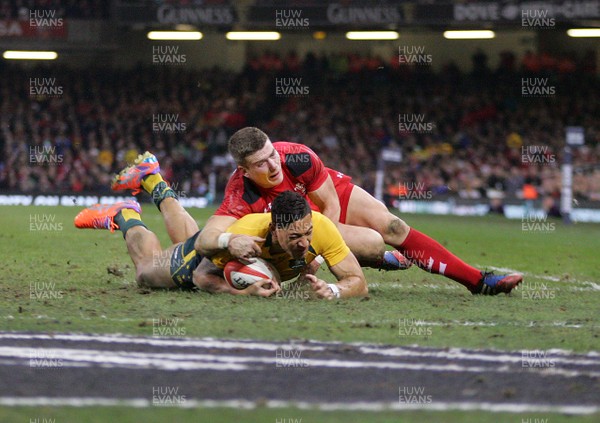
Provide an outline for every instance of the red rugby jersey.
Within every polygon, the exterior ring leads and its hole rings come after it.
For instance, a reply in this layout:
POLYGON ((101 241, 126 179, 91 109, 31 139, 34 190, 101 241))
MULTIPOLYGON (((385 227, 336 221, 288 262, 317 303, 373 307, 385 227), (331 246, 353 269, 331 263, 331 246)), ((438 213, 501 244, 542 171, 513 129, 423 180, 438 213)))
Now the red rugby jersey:
POLYGON ((267 189, 259 187, 247 178, 237 169, 231 176, 225 189, 225 198, 215 214, 219 215, 231 216, 238 219, 250 213, 262 213, 270 211, 272 200, 281 193, 288 190, 298 192, 307 198, 312 209, 319 211, 318 207, 308 199, 307 194, 318 189, 326 180, 329 174, 321 159, 308 147, 302 144, 283 142, 276 142, 272 144, 281 157, 281 166, 284 177, 282 183, 275 187, 267 189))

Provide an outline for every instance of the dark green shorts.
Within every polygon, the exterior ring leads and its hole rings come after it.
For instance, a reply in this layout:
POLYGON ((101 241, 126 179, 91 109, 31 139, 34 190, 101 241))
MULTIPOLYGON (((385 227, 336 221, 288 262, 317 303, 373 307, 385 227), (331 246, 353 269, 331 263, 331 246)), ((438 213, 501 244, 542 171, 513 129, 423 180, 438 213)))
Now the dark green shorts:
POLYGON ((171 278, 178 287, 184 289, 194 289, 195 287, 193 280, 193 272, 200 263, 203 257, 197 253, 194 247, 195 241, 201 231, 198 231, 197 233, 175 248, 171 256, 170 269, 171 278))

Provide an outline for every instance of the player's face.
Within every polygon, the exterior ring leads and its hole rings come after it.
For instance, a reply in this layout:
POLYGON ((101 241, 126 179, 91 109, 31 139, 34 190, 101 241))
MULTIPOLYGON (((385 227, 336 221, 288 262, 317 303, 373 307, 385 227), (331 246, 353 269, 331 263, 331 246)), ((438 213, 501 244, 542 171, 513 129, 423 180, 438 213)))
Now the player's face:
POLYGON ((262 188, 271 188, 276 186, 283 182, 283 173, 281 167, 281 162, 279 154, 268 139, 262 149, 246 157, 245 166, 239 166, 244 170, 244 175, 262 188))
POLYGON ((280 246, 294 259, 301 259, 305 257, 307 253, 312 239, 313 227, 311 214, 310 213, 302 219, 301 219, 290 224, 287 228, 275 229, 275 237, 280 246))

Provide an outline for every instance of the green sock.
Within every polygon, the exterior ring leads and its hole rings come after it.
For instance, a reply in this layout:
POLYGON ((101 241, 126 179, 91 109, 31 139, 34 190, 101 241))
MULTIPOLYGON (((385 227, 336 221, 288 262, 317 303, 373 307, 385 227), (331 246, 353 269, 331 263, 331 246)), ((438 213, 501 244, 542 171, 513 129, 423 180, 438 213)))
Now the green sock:
POLYGON ((132 228, 136 226, 142 226, 145 228, 147 228, 145 224, 141 221, 141 217, 139 213, 132 209, 123 209, 118 213, 114 216, 114 222, 118 225, 123 234, 124 239, 127 231, 132 228))
POLYGON ((166 198, 173 198, 177 199, 178 198, 175 192, 168 186, 166 182, 162 181, 157 183, 153 189, 151 195, 154 202, 160 212, 160 205, 162 201, 166 198))

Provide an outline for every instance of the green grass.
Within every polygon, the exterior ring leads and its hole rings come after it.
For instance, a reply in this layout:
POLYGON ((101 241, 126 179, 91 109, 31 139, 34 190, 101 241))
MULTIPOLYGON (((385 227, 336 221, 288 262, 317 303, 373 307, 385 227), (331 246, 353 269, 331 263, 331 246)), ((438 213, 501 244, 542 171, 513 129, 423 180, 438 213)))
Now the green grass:
MULTIPOLYGON (((134 282, 134 271, 120 232, 77 230, 71 225, 76 208, 47 208, 5 207, 0 218, 2 226, 0 249, 3 259, 0 269, 3 288, 0 293, 0 315, 7 330, 110 332, 152 335, 152 319, 180 317, 185 335, 280 340, 295 338, 386 343, 509 349, 528 348, 564 348, 582 352, 600 349, 600 318, 597 312, 600 292, 591 290, 585 281, 600 283, 600 272, 595 255, 600 248, 597 225, 578 225, 564 227, 557 221, 553 233, 522 232, 520 223, 500 218, 471 218, 416 216, 404 217, 410 224, 434 237, 469 263, 484 266, 507 267, 527 272, 525 287, 510 296, 501 295, 496 297, 471 296, 461 285, 440 276, 432 275, 415 268, 400 272, 365 271, 371 287, 369 298, 330 302, 279 298, 268 299, 222 295, 139 289, 134 282), (432 336, 400 336, 399 325, 404 318, 443 324, 431 327, 432 336), (54 219, 54 230, 30 231, 30 215, 54 219), (540 279, 539 275, 560 277, 558 282, 540 279), (555 326, 555 322, 582 326, 579 328, 555 326), (464 322, 481 322, 495 326, 468 325, 464 322), (527 298, 522 295, 541 294, 547 298, 527 298), (40 298, 30 298, 32 286, 40 298)), ((165 247, 168 241, 160 216, 154 208, 146 206, 144 220, 159 236, 165 247)), ((209 215, 208 210, 191 210, 201 226, 209 215)), ((331 279, 327 271, 322 269, 321 275, 331 279)))
MULTIPOLYGON (((367 299, 340 300, 332 302, 286 298, 263 298, 145 290, 136 287, 133 268, 120 233, 75 229, 71 221, 80 208, 22 207, 2 207, 0 215, 0 255, 0 319, 3 330, 57 332, 116 333, 153 335, 153 319, 179 318, 180 334, 187 336, 274 340, 305 339, 408 345, 510 349, 541 349, 560 348, 581 352, 600 350, 600 291, 591 289, 590 281, 600 285, 600 268, 597 257, 600 248, 599 225, 579 224, 566 227, 559 221, 553 221, 553 230, 547 233, 523 231, 520 222, 497 217, 402 216, 409 224, 435 238, 464 260, 474 265, 504 267, 526 272, 525 286, 510 296, 484 297, 472 296, 460 284, 415 268, 401 272, 365 271, 371 292, 367 299), (403 336, 400 332, 406 319, 435 323, 427 336, 403 336), (53 221, 45 230, 31 231, 31 216, 53 221), (31 287, 41 288, 42 298, 30 298, 31 287)), ((167 247, 168 239, 158 211, 149 205, 144 207, 144 220, 167 247)), ((213 210, 190 210, 201 226, 213 210)), ((464 413, 442 413, 446 422, 455 414, 457 421, 466 421, 464 413)), ((247 412, 243 419, 251 422, 253 418, 270 410, 247 412)), ((380 413, 381 421, 387 421, 384 413, 380 413)), ((494 413, 489 421, 499 421, 494 413)), ((178 411, 185 420, 186 410, 178 411)), ((339 415, 332 412, 327 420, 339 415)))
POLYGON ((305 423, 313 422, 344 423, 406 423, 410 422, 477 423, 488 421, 495 423, 519 423, 523 421, 545 421, 551 423, 590 423, 597 422, 597 416, 568 416, 551 413, 493 413, 493 419, 489 419, 489 414, 482 412, 470 412, 456 411, 440 413, 427 411, 379 412, 366 412, 346 411, 330 412, 311 410, 300 410, 293 408, 271 409, 259 408, 252 410, 238 410, 219 408, 185 409, 156 407, 143 409, 135 409, 123 407, 91 407, 83 409, 64 407, 15 407, 0 409, 0 422, 26 422, 39 420, 40 423, 53 421, 57 423, 70 422, 103 423, 109 421, 121 423, 163 423, 167 421, 188 422, 208 422, 212 423, 227 422, 262 423, 274 423, 278 421, 305 423))

